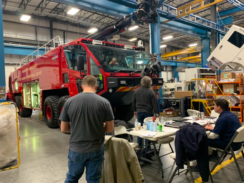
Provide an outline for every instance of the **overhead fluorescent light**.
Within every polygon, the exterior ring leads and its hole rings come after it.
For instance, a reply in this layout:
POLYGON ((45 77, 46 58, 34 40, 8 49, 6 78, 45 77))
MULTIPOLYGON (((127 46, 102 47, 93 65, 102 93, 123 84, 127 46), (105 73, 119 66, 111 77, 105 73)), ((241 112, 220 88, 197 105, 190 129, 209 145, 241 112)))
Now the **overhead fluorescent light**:
POLYGON ((173 38, 173 36, 167 36, 162 38, 164 39, 162 40, 168 40, 173 38))
POLYGON ((167 45, 161 45, 160 48, 164 48, 168 46, 167 45))
POLYGON ((77 14, 80 10, 77 8, 72 8, 66 13, 69 15, 73 15, 77 14))
POLYGON ((137 64, 142 64, 144 62, 142 61, 138 61, 137 64))
POLYGON ((20 19, 22 21, 27 21, 25 22, 30 21, 28 20, 32 17, 29 15, 22 15, 20 19))
POLYGON ((96 28, 92 28, 88 30, 88 33, 92 33, 90 34, 97 32, 99 30, 96 28))
POLYGON ((130 31, 138 29, 140 27, 137 25, 136 25, 129 27, 128 31, 129 30, 130 31))
POLYGON ((192 47, 197 46, 197 43, 192 43, 194 44, 190 44, 189 47, 192 47))
POLYGON ((138 39, 136 38, 132 38, 128 40, 131 42, 136 41, 138 39))

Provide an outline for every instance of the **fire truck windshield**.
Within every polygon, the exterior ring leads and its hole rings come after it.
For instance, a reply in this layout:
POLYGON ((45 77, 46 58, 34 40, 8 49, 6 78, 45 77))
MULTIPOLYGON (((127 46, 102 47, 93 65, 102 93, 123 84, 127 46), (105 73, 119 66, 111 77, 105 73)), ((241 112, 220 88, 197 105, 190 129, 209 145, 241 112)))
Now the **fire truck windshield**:
POLYGON ((152 58, 149 53, 140 51, 123 49, 119 48, 108 47, 99 45, 88 45, 87 43, 87 45, 89 49, 100 63, 102 66, 105 72, 112 72, 116 71, 127 72, 125 71, 131 72, 139 70, 142 70, 146 65, 148 61, 148 60, 152 58))

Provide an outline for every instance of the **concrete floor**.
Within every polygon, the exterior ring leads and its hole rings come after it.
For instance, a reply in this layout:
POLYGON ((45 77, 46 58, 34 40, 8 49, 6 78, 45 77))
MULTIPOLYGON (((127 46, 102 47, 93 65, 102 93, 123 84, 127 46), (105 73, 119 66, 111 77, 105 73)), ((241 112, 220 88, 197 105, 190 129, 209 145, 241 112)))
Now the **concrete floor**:
MULTIPOLYGON (((16 169, 0 172, 0 183, 63 183, 65 179, 68 168, 67 167, 67 160, 69 135, 61 133, 59 129, 49 129, 43 120, 39 116, 37 112, 30 118, 20 118, 20 135, 21 139, 20 141, 21 163, 20 167, 16 169)), ((173 161, 169 156, 162 157, 162 162, 164 163, 165 179, 161 179, 161 174, 158 170, 157 164, 145 164, 142 168, 146 183, 166 183, 172 169, 173 161)), ((233 163, 222 169, 213 176, 215 183, 238 183, 242 182, 240 178, 234 163, 233 163)), ((175 177, 172 183, 186 183, 190 182, 188 176, 182 174, 175 177)), ((168 145, 161 147, 161 155, 170 152, 168 145)), ((242 169, 244 166, 244 161, 241 157, 238 161, 242 169)), ((79 183, 86 183, 84 174, 79 183)), ((194 172, 194 178, 198 179, 199 174, 194 172)), ((173 147, 174 143, 172 143, 173 147)))

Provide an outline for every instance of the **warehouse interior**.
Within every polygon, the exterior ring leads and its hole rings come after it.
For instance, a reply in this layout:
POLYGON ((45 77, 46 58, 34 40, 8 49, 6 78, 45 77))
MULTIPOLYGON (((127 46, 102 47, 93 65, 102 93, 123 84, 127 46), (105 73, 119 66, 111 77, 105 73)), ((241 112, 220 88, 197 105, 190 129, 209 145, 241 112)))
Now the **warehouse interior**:
MULTIPOLYGON (((244 156, 243 152, 244 136, 242 130, 244 114, 244 61, 243 49, 244 41, 244 0, 78 0, 1 0, 2 6, 0 14, 0 148, 0 174, 0 183, 59 183, 67 181, 70 134, 63 133, 61 126, 64 120, 58 120, 66 101, 83 92, 82 81, 86 75, 95 76, 98 85, 96 93, 109 101, 114 115, 114 131, 105 135, 108 137, 124 139, 132 149, 131 155, 139 166, 137 170, 143 179, 136 180, 130 162, 126 162, 133 181, 126 177, 119 177, 120 173, 114 173, 113 181, 105 178, 106 172, 103 164, 103 176, 100 182, 111 183, 149 182, 153 183, 162 182, 166 183, 209 182, 222 183, 243 182, 244 156), (176 137, 179 131, 185 126, 196 123, 207 131, 205 135, 207 139, 219 122, 222 114, 216 111, 217 100, 227 100, 228 110, 238 121, 238 129, 232 130, 231 141, 238 137, 240 148, 233 150, 231 145, 226 149, 217 148, 220 159, 208 160, 209 172, 208 181, 204 180, 198 160, 190 162, 188 167, 188 158, 184 159, 185 169, 178 169, 176 137), (151 89, 155 92, 159 113, 148 121, 139 121, 133 102, 136 90, 142 87, 142 79, 145 75, 151 78, 151 89), (149 143, 150 155, 138 142, 141 137, 144 145, 149 143), (4 115, 9 105, 11 110, 11 118, 4 115), (125 129, 115 122, 117 120, 126 122, 125 129), (12 120, 11 133, 6 131, 11 129, 7 125, 6 120, 12 120), (83 69, 79 69, 79 63, 83 64, 83 69), (144 14, 140 18, 141 9, 144 14), (154 129, 148 127, 155 124, 154 129), (115 66, 109 66, 115 61, 115 66), (208 129, 209 124, 214 129, 208 129), (156 12, 152 14, 154 7, 156 12), (49 97, 50 101, 45 101, 49 97)), ((85 172, 78 182, 93 182, 86 179, 89 173, 85 172)), ((109 156, 105 140, 105 165, 109 156)), ((118 163, 114 159, 113 166, 118 163)))

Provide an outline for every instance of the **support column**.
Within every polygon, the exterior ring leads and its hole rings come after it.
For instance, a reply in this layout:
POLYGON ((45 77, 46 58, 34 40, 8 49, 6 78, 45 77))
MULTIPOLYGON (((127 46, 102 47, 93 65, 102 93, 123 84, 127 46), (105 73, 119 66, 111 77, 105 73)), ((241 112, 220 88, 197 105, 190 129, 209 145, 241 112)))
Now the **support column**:
POLYGON ((175 79, 176 77, 178 82, 179 80, 179 74, 177 70, 176 72, 177 66, 174 66, 173 69, 173 74, 175 79))
POLYGON ((203 48, 201 52, 201 61, 202 59, 201 64, 202 67, 206 66, 208 62, 207 59, 210 55, 210 39, 208 38, 202 38, 201 43, 202 41, 202 46, 203 48))
MULTIPOLYGON (((3 31, 3 23, 2 12, 2 8, 0 8, 0 86, 5 86, 5 68, 4 53, 4 46, 3 31)), ((1 5, 2 4, 2 0, 0 0, 1 5)))
POLYGON ((150 53, 152 54, 156 53, 157 54, 157 58, 160 62, 161 60, 161 50, 160 46, 161 44, 160 25, 160 17, 158 17, 158 23, 151 23, 149 28, 150 30, 150 53))
MULTIPOLYGON (((161 42, 161 38, 160 29, 161 31, 160 22, 160 17, 158 17, 158 23, 152 23, 149 25, 150 33, 150 53, 152 54, 156 53, 157 55, 158 62, 159 61, 161 61, 161 47, 160 49, 161 42)), ((160 107, 160 103, 163 101, 161 100, 163 96, 162 86, 159 90, 159 108, 161 111, 160 107)), ((162 77, 162 75, 160 72, 160 77, 162 77)))
POLYGON ((38 35, 37 26, 35 26, 35 33, 36 41, 38 41, 38 35))
MULTIPOLYGON (((53 22, 54 21, 50 20, 50 40, 53 39, 53 22)), ((51 47, 54 47, 53 42, 51 42, 51 47)))
POLYGON ((64 30, 63 32, 63 43, 65 43, 65 38, 66 40, 65 34, 66 34, 64 30))
MULTIPOLYGON (((211 37, 212 51, 217 47, 218 38, 217 33, 217 31, 212 29, 211 32, 211 37)), ((216 10, 217 6, 216 5, 212 5, 210 8, 211 21, 216 23, 217 21, 217 12, 216 10)), ((210 0, 210 2, 214 2, 214 0, 210 0)))

